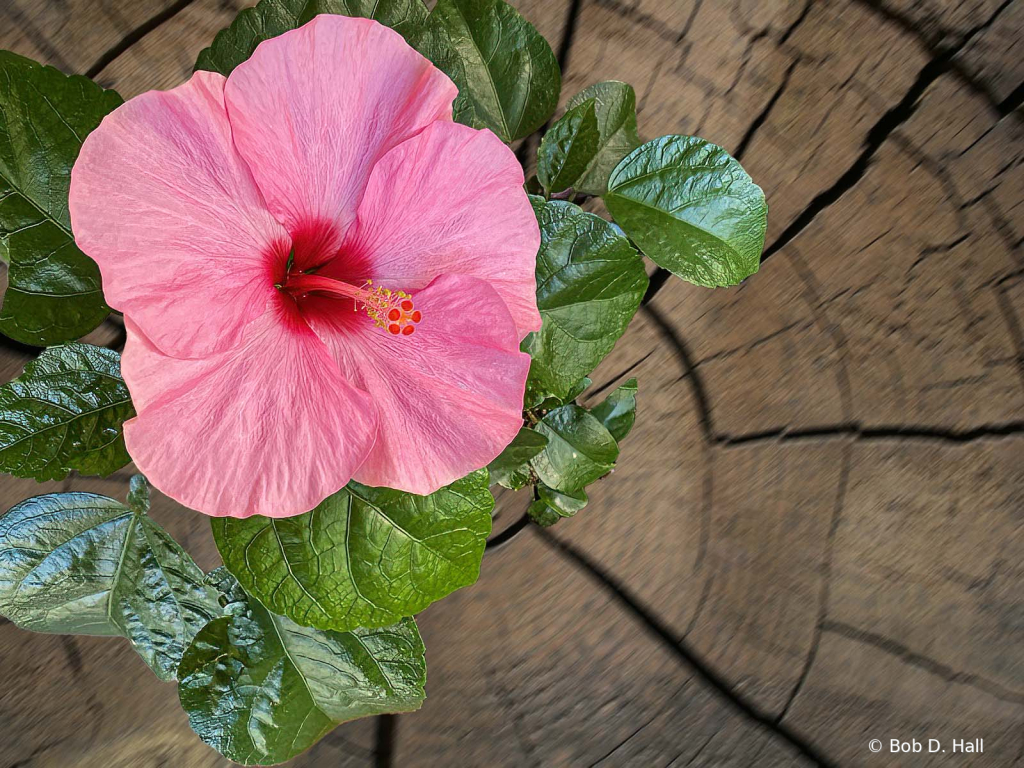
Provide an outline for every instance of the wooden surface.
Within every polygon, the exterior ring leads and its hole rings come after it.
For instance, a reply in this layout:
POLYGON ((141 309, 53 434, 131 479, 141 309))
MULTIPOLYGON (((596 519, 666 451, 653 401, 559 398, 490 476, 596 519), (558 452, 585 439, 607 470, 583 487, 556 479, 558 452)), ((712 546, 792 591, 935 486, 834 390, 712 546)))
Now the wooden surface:
MULTIPOLYGON (((640 417, 614 476, 595 489, 587 510, 546 534, 531 530, 486 557, 480 583, 432 607, 420 618, 429 660, 428 700, 420 713, 344 726, 294 766, 1012 766, 1024 762, 1024 117, 1024 0, 521 0, 517 4, 567 58, 565 97, 600 79, 622 79, 638 86, 642 134, 697 133, 735 152, 766 191, 771 208, 767 256, 760 273, 735 290, 708 291, 670 280, 595 375, 595 387, 634 374, 640 379, 640 417), (942 739, 947 754, 870 754, 869 739, 942 739), (951 755, 952 740, 984 738, 984 755, 951 755)), ((159 685, 122 642, 33 635, 0 625, 0 766, 208 767, 224 762, 191 735, 171 687, 159 685)), ((128 96, 184 80, 199 50, 238 10, 232 0, 0 0, 0 46, 97 78, 128 96)), ((156 514, 209 567, 217 562, 205 522, 162 499, 156 514)), ((0 507, 39 491, 34 483, 3 478, 0 507)), ((526 500, 507 494, 500 498, 498 528, 518 518, 526 500)), ((122 494, 123 478, 70 484, 122 494)), ((15 376, 26 357, 8 350, 2 374, 15 376)))

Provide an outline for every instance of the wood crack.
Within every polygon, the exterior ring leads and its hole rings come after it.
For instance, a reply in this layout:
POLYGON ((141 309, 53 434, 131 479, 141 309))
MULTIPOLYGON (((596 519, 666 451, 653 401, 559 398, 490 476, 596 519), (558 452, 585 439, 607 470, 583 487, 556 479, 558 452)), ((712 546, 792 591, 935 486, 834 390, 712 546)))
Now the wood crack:
POLYGON ((822 631, 837 634, 854 641, 872 646, 888 654, 896 657, 908 665, 922 669, 951 683, 968 685, 1001 700, 1016 704, 1024 705, 1024 693, 1014 691, 986 678, 970 673, 958 671, 928 656, 916 652, 901 643, 882 635, 867 631, 839 621, 825 620, 822 626, 822 631))
POLYGON ((737 162, 741 160, 756 134, 765 123, 776 105, 788 87, 792 76, 802 59, 797 56, 786 70, 780 85, 771 97, 763 109, 754 119, 741 139, 733 155, 737 162))
POLYGON ((795 31, 806 21, 811 11, 814 0, 805 0, 805 4, 801 12, 791 25, 783 32, 778 41, 778 46, 780 47, 786 44, 795 31))
POLYGON ((658 715, 655 715, 640 726, 598 760, 590 764, 588 768, 596 768, 612 756, 616 752, 627 744, 657 719, 658 715))
POLYGON ((655 324, 662 335, 675 352, 683 368, 682 378, 688 379, 695 400, 702 432, 706 442, 711 443, 715 442, 715 434, 713 426, 710 403, 705 383, 697 372, 693 358, 685 343, 673 327, 660 312, 649 305, 642 304, 641 308, 655 324))
MULTIPOLYGON (((932 57, 944 56, 943 41, 953 36, 953 32, 936 24, 936 32, 930 33, 908 16, 890 7, 879 0, 852 0, 857 4, 868 9, 886 21, 917 40, 923 50, 932 57)), ((983 98, 990 109, 1001 118, 1011 115, 1024 97, 1024 83, 1004 99, 1000 100, 986 83, 978 78, 959 62, 951 61, 948 71, 973 93, 983 98)), ((958 51, 964 46, 960 45, 958 51)))
POLYGON ((907 425, 866 427, 857 422, 796 429, 781 428, 736 435, 718 434, 713 438, 718 447, 729 448, 767 442, 779 443, 823 440, 831 438, 850 438, 856 441, 919 441, 945 443, 957 445, 979 441, 1024 436, 1024 421, 1011 421, 999 424, 985 425, 964 429, 943 428, 924 425, 907 425))
POLYGON ((374 764, 376 768, 393 768, 395 754, 398 719, 398 715, 394 714, 379 715, 376 719, 376 739, 374 753, 374 764))
POLYGON ((133 29, 107 50, 83 73, 87 78, 94 79, 108 66, 146 36, 193 4, 196 0, 178 0, 178 1, 133 29))
POLYGON ((777 722, 782 722, 788 714, 793 704, 806 683, 817 656, 824 627, 827 617, 831 586, 832 565, 835 540, 841 521, 852 468, 852 451, 848 446, 843 454, 837 493, 823 555, 818 617, 814 630, 811 644, 800 674, 790 693, 789 697, 777 716, 777 722))
POLYGON ((893 133, 915 114, 927 90, 941 77, 951 71, 954 58, 975 36, 991 26, 1015 0, 1004 0, 992 15, 984 22, 974 27, 962 36, 957 43, 934 56, 919 72, 913 83, 898 103, 887 111, 882 116, 868 131, 862 151, 850 167, 828 188, 816 195, 809 204, 763 253, 761 260, 762 264, 795 239, 822 213, 834 204, 862 180, 866 174, 875 155, 893 133))
POLYGON ((820 751, 817 746, 782 723, 737 692, 722 676, 683 640, 677 640, 669 628, 618 580, 572 545, 543 529, 538 529, 541 540, 565 557, 604 589, 642 625, 644 629, 672 653, 681 664, 691 670, 709 686, 729 706, 747 719, 755 723, 787 744, 806 759, 819 766, 835 766, 835 762, 820 751))

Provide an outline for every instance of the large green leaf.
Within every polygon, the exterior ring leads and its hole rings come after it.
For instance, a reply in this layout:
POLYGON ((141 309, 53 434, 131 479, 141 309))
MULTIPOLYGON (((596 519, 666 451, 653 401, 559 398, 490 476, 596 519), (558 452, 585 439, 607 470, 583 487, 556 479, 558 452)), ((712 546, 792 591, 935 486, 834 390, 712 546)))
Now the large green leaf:
POLYGON ((184 550, 147 516, 149 492, 143 477, 134 476, 128 505, 103 496, 89 493, 50 494, 25 500, 0 517, 0 613, 22 628, 38 632, 124 636, 161 679, 173 680, 180 658, 195 632, 221 613, 214 591, 204 583, 204 575, 184 550))
POLYGON ((519 490, 529 482, 529 462, 544 449, 548 442, 546 437, 531 429, 524 427, 503 451, 488 467, 491 482, 513 490, 519 490))
POLYGON ((710 287, 735 285, 757 271, 765 239, 767 210, 764 194, 735 159, 719 147, 697 137, 666 136, 644 145, 628 156, 613 172, 605 199, 608 209, 626 233, 652 260, 680 277, 698 285, 710 287))
POLYGON ((74 243, 67 204, 71 170, 86 136, 95 129, 103 117, 122 102, 114 91, 106 91, 84 77, 70 76, 6 51, 0 51, 0 242, 10 261, 9 284, 0 313, 0 332, 28 345, 47 346, 77 338, 94 329, 110 312, 103 299, 99 269, 74 243))
POLYGON ((417 710, 423 702, 426 671, 423 644, 413 618, 405 618, 391 627, 344 632, 325 632, 300 626, 286 618, 271 613, 245 595, 227 572, 220 568, 210 576, 223 592, 228 616, 210 622, 196 635, 179 668, 179 697, 194 730, 208 744, 234 762, 250 765, 281 764, 309 748, 337 725, 362 716, 417 710))
POLYGON ((64 478, 71 469, 89 475, 108 475, 131 461, 124 447, 123 422, 134 415, 130 395, 120 375, 120 355, 112 350, 79 343, 73 343, 47 349, 27 365, 22 376, 0 388, 0 471, 41 481, 64 478))
POLYGON ((584 409, 574 404, 569 404, 549 412, 535 428, 549 439, 547 447, 531 461, 531 465, 541 481, 551 489, 567 494, 573 494, 604 475, 613 468, 619 452, 616 441, 600 421, 584 409))
POLYGON ((542 237, 536 272, 538 305, 543 321, 541 330, 525 338, 522 347, 532 358, 527 394, 527 402, 539 402, 547 394, 564 401, 580 379, 590 373, 609 352, 625 330, 640 304, 648 283, 641 257, 614 226, 597 216, 584 212, 576 205, 563 201, 547 202, 535 197, 533 201, 542 237))
POLYGON ((245 590, 271 609, 305 626, 338 630, 383 626, 414 614, 453 591, 476 581, 491 522, 490 512, 493 505, 486 470, 480 470, 426 497, 352 483, 304 515, 280 519, 258 517, 213 519, 214 536, 226 566, 238 578, 245 590))
POLYGON ((567 111, 544 136, 538 154, 538 178, 548 192, 558 192, 575 187, 596 155, 600 138, 595 110, 596 100, 590 99, 567 111))
POLYGON ((557 61, 547 41, 510 5, 502 0, 439 0, 426 22, 418 48, 439 67, 449 75, 459 88, 462 101, 467 99, 470 105, 456 105, 456 120, 478 127, 487 127, 507 142, 526 136, 542 126, 555 110, 561 87, 561 77, 557 61))
POLYGON ((638 388, 637 381, 634 377, 615 390, 601 403, 591 409, 591 413, 608 429, 617 442, 621 442, 629 433, 634 425, 636 414, 636 396, 638 388))
POLYGON ((573 186, 579 192, 592 195, 604 195, 608 187, 608 179, 616 166, 642 143, 638 134, 635 91, 631 86, 618 81, 608 81, 593 85, 575 96, 566 107, 570 111, 591 100, 595 102, 597 128, 599 137, 595 151, 582 175, 573 186))
POLYGON ((298 27, 320 14, 333 14, 374 19, 396 30, 408 39, 418 31, 428 12, 422 0, 262 0, 255 6, 241 11, 229 27, 218 33, 209 47, 200 52, 195 68, 229 74, 236 66, 249 58, 260 43, 298 27))

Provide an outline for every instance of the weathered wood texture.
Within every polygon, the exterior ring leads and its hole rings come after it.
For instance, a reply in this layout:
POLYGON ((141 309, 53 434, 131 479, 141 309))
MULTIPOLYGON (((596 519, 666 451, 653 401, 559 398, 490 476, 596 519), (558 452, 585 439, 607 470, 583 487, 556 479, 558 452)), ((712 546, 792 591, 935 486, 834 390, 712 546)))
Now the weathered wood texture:
MULTIPOLYGON (((421 618, 430 664, 429 701, 418 714, 345 726, 295 766, 562 766, 1017 765, 1024 754, 1024 221, 1024 0, 522 0, 517 3, 567 58, 565 99, 595 80, 615 78, 637 85, 643 134, 697 133, 735 152, 766 190, 771 208, 767 258, 760 273, 735 290, 708 291, 669 280, 595 376, 595 388, 635 374, 641 381, 641 415, 615 476, 599 485, 586 512, 546 534, 530 530, 487 556, 480 584, 432 607, 421 618), (985 739, 984 755, 871 755, 869 739, 985 739)), ((0 625, 0 764, 24 766, 216 766, 224 763, 192 737, 170 686, 160 686, 125 646, 115 641, 31 635, 0 625)), ((202 46, 240 5, 212 0, 0 0, 0 45, 77 72, 90 72, 128 96, 183 80, 202 46)), ((156 513, 209 568, 217 561, 204 521, 162 500, 156 513)), ((2 507, 39 491, 35 483, 3 479, 2 507)), ((499 527, 517 519, 526 501, 507 493, 499 499, 499 527)), ((69 484, 123 493, 124 478, 69 484)), ((26 357, 8 351, 2 374, 14 377, 26 357)))

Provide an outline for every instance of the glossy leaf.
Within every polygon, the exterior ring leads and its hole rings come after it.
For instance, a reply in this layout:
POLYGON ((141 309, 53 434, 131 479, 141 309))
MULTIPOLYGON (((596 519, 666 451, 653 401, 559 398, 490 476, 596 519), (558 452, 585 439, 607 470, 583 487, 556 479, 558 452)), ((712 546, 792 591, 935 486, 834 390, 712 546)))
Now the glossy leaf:
POLYGON ((247 766, 283 763, 306 750, 341 723, 365 716, 417 710, 423 702, 426 671, 423 644, 413 618, 406 618, 390 627, 329 633, 301 626, 250 600, 223 568, 210 575, 223 592, 227 616, 210 622, 196 636, 184 656, 179 671, 179 698, 192 727, 201 739, 230 760, 247 766))
POLYGON ((572 387, 567 394, 565 400, 562 404, 567 404, 576 400, 592 384, 592 380, 588 377, 584 377, 572 387))
POLYGON ((624 439, 631 430, 634 424, 636 415, 636 396, 638 388, 637 380, 633 378, 615 390, 601 403, 591 409, 591 413, 600 421, 618 442, 624 439))
POLYGON ((586 492, 582 489, 565 493, 551 489, 542 483, 537 485, 537 498, 528 509, 528 514, 538 524, 544 527, 549 527, 564 518, 572 517, 587 505, 588 499, 586 492))
POLYGON ((592 383, 590 377, 585 377, 570 388, 567 394, 561 398, 552 396, 543 398, 540 402, 536 402, 528 405, 527 407, 538 412, 546 412, 554 409, 560 406, 574 402, 592 383))
POLYGON ((524 339, 522 348, 532 359, 527 391, 527 402, 540 402, 548 394, 564 401, 580 379, 590 373, 611 350, 637 310, 648 283, 642 259, 624 236, 611 224, 571 203, 562 201, 546 202, 538 198, 532 198, 540 226, 542 241, 537 263, 538 306, 543 320, 542 329, 524 339))
POLYGON ((49 494, 25 500, 0 517, 0 612, 20 627, 37 632, 119 636, 126 637, 160 679, 173 680, 182 653, 197 630, 221 613, 214 591, 204 583, 204 575, 185 551, 148 517, 148 489, 142 476, 133 477, 129 505, 92 493, 49 494))
POLYGON ((504 450, 488 467, 491 482, 513 490, 519 490, 530 481, 529 462, 544 449, 548 442, 546 437, 531 429, 524 427, 504 450))
POLYGON ((122 102, 114 91, 105 91, 86 78, 64 74, 7 51, 0 51, 0 242, 10 262, 9 283, 0 314, 0 332, 23 343, 44 347, 77 338, 94 329, 110 312, 103 299, 99 269, 74 243, 68 208, 70 173, 85 137, 96 128, 103 117, 122 102))
POLYGON ((596 155, 600 139, 594 99, 588 99, 565 113, 545 135, 541 143, 538 155, 538 178, 548 192, 558 192, 577 187, 579 181, 596 155))
POLYGON ((486 470, 480 470, 427 497, 351 483, 305 515, 288 518, 217 518, 212 521, 215 540, 226 565, 246 590, 270 609, 305 626, 339 630, 383 626, 415 613, 455 590, 476 582, 491 521, 492 500, 486 470))
POLYGON ((561 87, 561 77, 557 61, 548 43, 518 11, 503 0, 439 0, 426 22, 417 47, 452 79, 459 88, 462 101, 468 100, 469 104, 456 104, 456 119, 469 125, 489 128, 506 142, 525 137, 543 125, 556 108, 561 87))
POLYGON ((549 442, 545 450, 532 460, 531 465, 541 481, 551 489, 568 494, 573 494, 604 475, 612 469, 618 456, 618 445, 613 437, 597 418, 578 405, 569 404, 549 412, 536 427, 537 431, 546 436, 549 442))
POLYGON ((574 186, 577 192, 592 195, 603 195, 607 192, 609 177, 617 165, 629 154, 642 144, 637 129, 636 98, 634 89, 625 83, 614 81, 608 81, 593 85, 575 96, 566 107, 570 111, 592 99, 595 103, 596 124, 599 137, 595 151, 587 166, 574 186))
POLYGON ((27 365, 22 376, 0 387, 0 471, 41 481, 63 479, 72 469, 87 475, 108 475, 130 462, 123 440, 123 422, 135 415, 129 393, 120 373, 120 355, 112 350, 79 343, 72 343, 48 349, 27 365))
POLYGON ((374 19, 394 29, 408 39, 417 32, 429 13, 422 0, 262 0, 255 6, 241 11, 229 27, 218 33, 210 47, 200 52, 195 69, 213 71, 227 75, 238 65, 250 57, 259 43, 301 26, 319 14, 333 14, 374 19))
POLYGON ((757 271, 765 239, 767 211, 764 194, 735 159, 719 147, 696 137, 666 136, 644 145, 627 157, 613 172, 605 199, 609 211, 626 233, 652 260, 680 277, 698 285, 710 287, 735 285, 757 271))
POLYGON ((553 509, 543 500, 535 499, 527 509, 527 513, 532 521, 542 527, 550 527, 557 523, 561 518, 557 511, 553 509))

